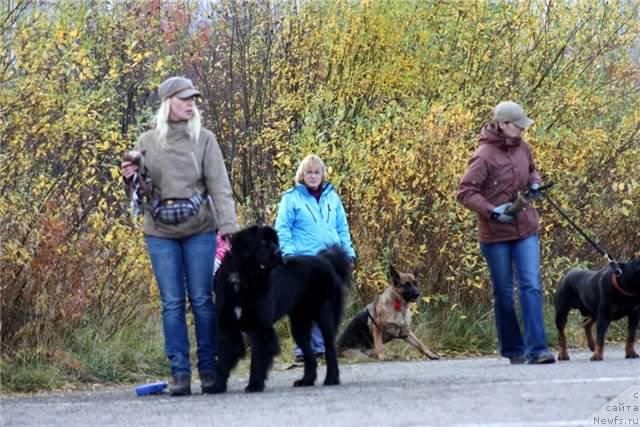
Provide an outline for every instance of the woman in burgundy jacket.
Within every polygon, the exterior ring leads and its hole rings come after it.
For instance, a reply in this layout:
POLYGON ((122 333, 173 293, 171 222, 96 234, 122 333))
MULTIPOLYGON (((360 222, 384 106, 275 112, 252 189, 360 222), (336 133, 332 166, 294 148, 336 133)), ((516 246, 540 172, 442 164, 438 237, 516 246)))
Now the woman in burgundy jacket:
POLYGON ((459 185, 457 196, 458 201, 477 214, 480 246, 489 268, 493 287, 495 320, 501 356, 509 358, 512 364, 530 363, 535 364, 555 362, 555 358, 546 345, 543 316, 540 269, 539 232, 540 227, 538 212, 528 203, 519 213, 509 214, 509 210, 518 193, 530 190, 535 194, 541 183, 529 145, 520 137, 532 123, 520 105, 510 100, 498 104, 493 111, 493 119, 481 129, 478 147, 469 161, 467 170, 459 185), (523 334, 516 316, 514 294, 514 273, 517 277, 523 325, 523 334))

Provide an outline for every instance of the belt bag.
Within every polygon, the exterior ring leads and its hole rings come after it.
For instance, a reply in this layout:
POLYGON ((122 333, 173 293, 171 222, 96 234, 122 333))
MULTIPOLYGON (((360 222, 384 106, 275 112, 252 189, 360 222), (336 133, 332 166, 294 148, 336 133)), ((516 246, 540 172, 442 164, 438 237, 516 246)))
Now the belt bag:
POLYGON ((173 225, 183 223, 196 215, 206 196, 204 193, 199 193, 188 199, 178 198, 154 199, 151 204, 151 214, 154 219, 166 224, 173 225))

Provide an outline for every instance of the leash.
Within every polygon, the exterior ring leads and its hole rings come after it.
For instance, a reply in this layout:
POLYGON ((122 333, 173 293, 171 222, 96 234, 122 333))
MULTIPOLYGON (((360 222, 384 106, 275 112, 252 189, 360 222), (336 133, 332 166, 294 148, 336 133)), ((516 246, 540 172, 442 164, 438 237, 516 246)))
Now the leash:
MULTIPOLYGON (((626 296, 636 296, 636 294, 631 293, 623 289, 618 282, 618 279, 621 278, 622 272, 620 265, 609 253, 604 250, 589 236, 570 218, 546 192, 541 193, 549 204, 584 238, 588 241, 591 245, 600 255, 605 257, 609 265, 613 268, 613 272, 611 276, 611 282, 613 286, 617 291, 626 296)), ((551 188, 554 184, 553 182, 538 189, 538 191, 551 188)), ((531 189, 526 193, 528 198, 531 193, 531 189)))
POLYGON ((589 236, 561 209, 558 205, 547 193, 542 193, 547 201, 583 238, 585 238, 598 253, 606 258, 609 264, 611 264, 615 271, 617 276, 621 273, 620 269, 619 264, 609 253, 604 250, 589 236))

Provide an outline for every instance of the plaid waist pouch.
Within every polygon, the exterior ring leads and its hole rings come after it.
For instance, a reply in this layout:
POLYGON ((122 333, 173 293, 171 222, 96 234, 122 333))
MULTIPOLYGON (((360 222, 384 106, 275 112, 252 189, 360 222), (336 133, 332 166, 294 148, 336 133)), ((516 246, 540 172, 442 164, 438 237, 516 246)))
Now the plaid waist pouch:
POLYGON ((150 211, 153 218, 162 222, 162 223, 172 225, 179 224, 188 220, 197 214, 198 210, 204 201, 206 196, 204 193, 198 193, 188 199, 179 198, 159 199, 154 199, 151 203, 151 207, 150 211))

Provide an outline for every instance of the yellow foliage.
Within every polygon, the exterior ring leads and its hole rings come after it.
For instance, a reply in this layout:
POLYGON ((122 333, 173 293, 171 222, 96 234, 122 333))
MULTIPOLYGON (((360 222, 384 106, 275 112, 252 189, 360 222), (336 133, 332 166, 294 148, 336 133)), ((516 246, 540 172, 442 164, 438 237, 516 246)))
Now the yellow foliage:
MULTIPOLYGON (((162 18, 175 10, 167 0, 156 11, 152 2, 99 3, 83 0, 54 2, 46 8, 25 13, 9 25, 0 50, 0 236, 2 308, 2 346, 35 345, 30 334, 50 323, 47 342, 53 342, 78 321, 78 306, 90 315, 129 320, 132 308, 154 301, 153 280, 136 219, 129 218, 118 168, 121 156, 149 124, 157 103, 154 91, 162 79, 173 74, 190 75, 205 96, 201 103, 204 125, 216 132, 227 160, 242 223, 272 222, 281 192, 290 186, 299 160, 311 151, 323 156, 346 207, 358 256, 353 297, 361 304, 386 286, 387 263, 418 273, 424 297, 420 304, 488 304, 491 298, 486 267, 477 247, 475 217, 455 201, 456 186, 475 147, 478 130, 489 119, 492 106, 505 98, 521 102, 536 122, 526 134, 544 181, 557 183, 551 197, 580 224, 621 260, 640 255, 640 184, 636 176, 640 154, 638 127, 640 122, 639 69, 631 54, 640 34, 638 8, 626 1, 613 8, 605 2, 544 1, 510 2, 407 2, 400 0, 289 2, 274 8, 263 2, 212 1, 210 15, 196 14, 197 2, 186 2, 185 14, 162 18), (16 296, 38 295, 39 302, 60 298, 59 290, 78 295, 70 306, 38 306, 38 316, 12 304, 16 296)), ((602 260, 544 201, 536 203, 542 215, 542 255, 545 292, 550 294, 562 273, 576 263, 600 267, 602 260)))

